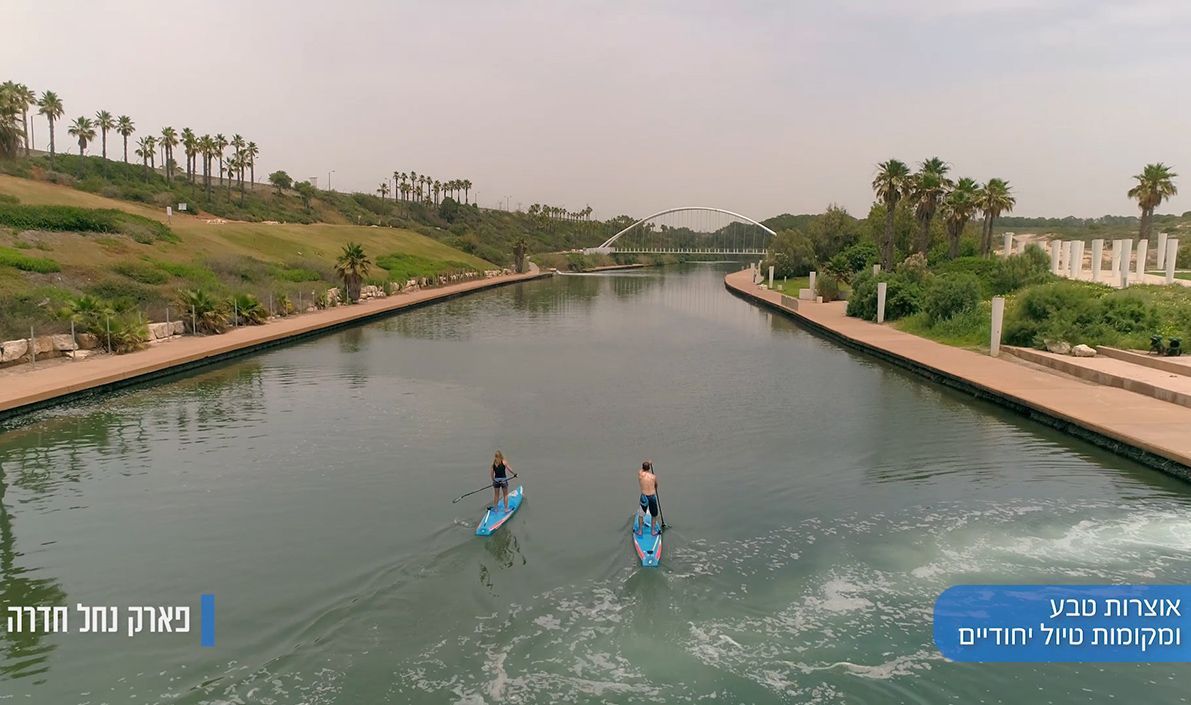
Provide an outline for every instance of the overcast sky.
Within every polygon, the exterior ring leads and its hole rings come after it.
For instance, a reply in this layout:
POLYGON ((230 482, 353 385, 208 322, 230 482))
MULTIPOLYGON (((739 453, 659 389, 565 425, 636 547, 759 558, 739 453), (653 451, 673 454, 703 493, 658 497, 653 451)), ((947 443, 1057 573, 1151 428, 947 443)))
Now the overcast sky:
MULTIPOLYGON (((641 216, 680 204, 718 206, 762 218, 782 212, 818 211, 834 201, 863 216, 871 201, 870 184, 877 162, 893 156, 912 163, 937 154, 952 164, 955 176, 1004 177, 1014 186, 1020 215, 1134 214, 1125 192, 1145 162, 1164 161, 1181 173, 1182 192, 1161 211, 1191 211, 1191 0, 842 0, 762 2, 536 2, 207 0, 203 2, 6 0, 0 76, 61 95, 69 118, 103 109, 132 116, 139 128, 190 127, 201 133, 240 133, 259 144, 258 178, 279 167, 324 186, 330 169, 334 188, 371 191, 395 170, 471 180, 482 204, 544 202, 577 210, 591 204, 599 217, 625 213, 641 216)), ((63 125, 57 134, 60 150, 71 147, 63 125)), ((37 122, 37 143, 44 145, 45 122, 37 122)))

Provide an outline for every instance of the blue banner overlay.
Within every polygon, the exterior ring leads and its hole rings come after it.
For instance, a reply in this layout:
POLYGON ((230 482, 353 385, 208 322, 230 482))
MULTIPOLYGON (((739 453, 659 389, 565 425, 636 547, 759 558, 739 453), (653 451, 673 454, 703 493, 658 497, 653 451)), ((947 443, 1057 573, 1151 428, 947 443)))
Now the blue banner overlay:
POLYGON ((952 661, 965 662, 1191 662, 1191 619, 1184 615, 1191 614, 1191 586, 1155 585, 963 585, 949 588, 941 594, 934 606, 934 641, 944 656, 952 661))
POLYGON ((200 609, 201 613, 200 624, 201 631, 200 642, 202 647, 214 647, 215 643, 215 598, 214 594, 202 594, 200 600, 200 609))

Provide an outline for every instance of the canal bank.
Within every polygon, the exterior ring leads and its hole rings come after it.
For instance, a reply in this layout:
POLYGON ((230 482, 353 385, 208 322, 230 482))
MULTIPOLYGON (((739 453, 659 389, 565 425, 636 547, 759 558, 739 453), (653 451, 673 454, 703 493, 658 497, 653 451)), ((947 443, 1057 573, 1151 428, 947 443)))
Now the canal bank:
POLYGON ((264 325, 236 327, 221 335, 190 336, 164 341, 147 349, 124 355, 109 355, 77 362, 62 363, 5 377, 0 384, 0 422, 44 408, 84 397, 96 395, 331 332, 405 311, 496 287, 552 276, 551 272, 536 270, 529 273, 471 281, 365 301, 353 305, 330 308, 307 314, 274 320, 264 325))
POLYGON ((1123 390, 1088 383, 1027 367, 1016 363, 943 344, 845 315, 846 302, 817 303, 784 299, 780 293, 763 289, 753 283, 750 269, 726 275, 725 286, 736 295, 792 318, 802 325, 838 343, 866 353, 944 385, 1010 409, 1029 418, 1176 477, 1191 482, 1191 409, 1123 390))

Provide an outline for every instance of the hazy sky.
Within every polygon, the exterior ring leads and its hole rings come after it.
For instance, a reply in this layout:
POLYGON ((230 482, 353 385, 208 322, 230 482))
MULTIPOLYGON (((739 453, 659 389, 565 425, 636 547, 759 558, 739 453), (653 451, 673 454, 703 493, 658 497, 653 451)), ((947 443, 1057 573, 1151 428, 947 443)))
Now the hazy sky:
MULTIPOLYGON (((395 170, 472 180, 482 204, 543 202, 579 210, 589 203, 600 217, 625 212, 639 216, 677 205, 714 205, 761 218, 779 213, 817 211, 834 201, 863 216, 876 163, 892 156, 912 163, 936 154, 951 162, 956 176, 1008 178, 1016 190, 1019 215, 1135 213, 1124 193, 1145 162, 1164 160, 1182 174, 1182 194, 1160 210, 1191 211, 1191 0, 841 0, 766 2, 455 2, 208 0, 204 2, 5 0, 0 77, 59 92, 69 118, 103 109, 131 115, 140 128, 191 127, 201 133, 240 133, 261 145, 257 179, 279 167, 298 178, 316 176, 338 188, 370 191, 395 170)), ((45 122, 37 122, 37 143, 45 144, 45 122)), ((60 126, 59 149, 72 146, 60 126)))

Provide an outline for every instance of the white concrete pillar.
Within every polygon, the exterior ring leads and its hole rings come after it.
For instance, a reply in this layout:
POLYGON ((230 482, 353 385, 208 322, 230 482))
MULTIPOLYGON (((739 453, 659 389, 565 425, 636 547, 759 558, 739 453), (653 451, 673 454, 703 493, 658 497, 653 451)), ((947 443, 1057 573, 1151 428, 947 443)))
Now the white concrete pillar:
POLYGON ((774 281, 774 274, 775 266, 771 265, 768 269, 769 288, 772 289, 774 281))
POLYGON ((1078 280, 1082 277, 1083 257, 1086 242, 1083 241, 1075 241, 1074 245, 1073 260, 1071 274, 1072 279, 1078 280))
POLYGON ((1094 239, 1092 242, 1092 252, 1090 265, 1091 267, 1091 277, 1093 282, 1099 282, 1102 268, 1103 244, 1103 239, 1094 239))
POLYGON ((992 298, 991 303, 991 325, 990 348, 990 355, 994 357, 998 356, 1001 340, 1005 301, 1004 297, 998 296, 992 298))
POLYGON ((1003 250, 1002 257, 1005 258, 1009 257, 1012 252, 1013 239, 1013 233, 1006 232, 1003 236, 1003 250))
POLYGON ((1112 245, 1112 249, 1110 266, 1110 270, 1114 276, 1119 269, 1121 246, 1121 239, 1114 239, 1112 245))
POLYGON ((1061 241, 1053 241, 1050 243, 1051 265, 1051 270, 1052 274, 1059 275, 1061 241))
POLYGON ((1132 262, 1132 255, 1133 243, 1132 239, 1123 239, 1122 243, 1120 269, 1122 273, 1122 287, 1128 287, 1129 272, 1132 262))
POLYGON ((816 295, 816 284, 817 272, 811 271, 809 274, 809 288, 811 292, 812 297, 816 295))
POLYGON ((883 323, 885 319, 885 308, 887 292, 887 282, 879 282, 877 286, 877 323, 883 323))
POLYGON ((872 271, 874 276, 879 276, 881 268, 881 264, 877 263, 873 265, 872 271))
POLYGON ((1139 240, 1136 261, 1136 281, 1144 284, 1145 278, 1148 250, 1148 240, 1139 240))
POLYGON ((1074 240, 1065 242, 1064 255, 1063 271, 1068 278, 1074 277, 1074 259, 1076 244, 1074 240))
POLYGON ((1175 267, 1177 262, 1178 244, 1179 242, 1177 238, 1168 238, 1166 242, 1166 246, 1164 262, 1165 266, 1166 284, 1173 284, 1175 267))
POLYGON ((1168 238, 1168 233, 1162 232, 1158 234, 1156 254, 1156 269, 1164 269, 1165 263, 1166 245, 1168 238))

